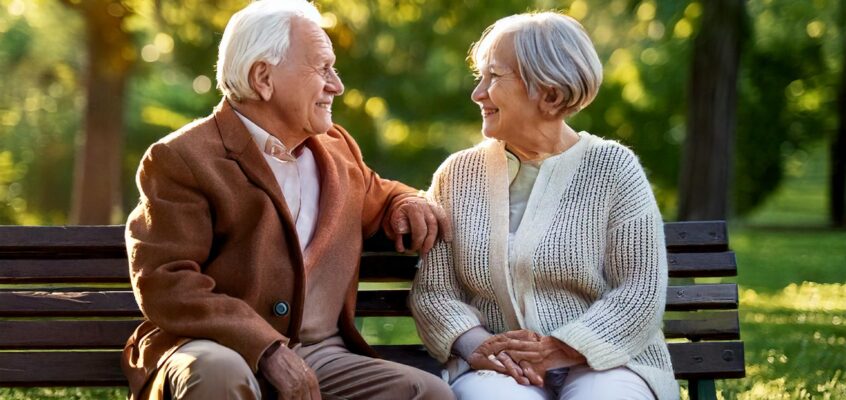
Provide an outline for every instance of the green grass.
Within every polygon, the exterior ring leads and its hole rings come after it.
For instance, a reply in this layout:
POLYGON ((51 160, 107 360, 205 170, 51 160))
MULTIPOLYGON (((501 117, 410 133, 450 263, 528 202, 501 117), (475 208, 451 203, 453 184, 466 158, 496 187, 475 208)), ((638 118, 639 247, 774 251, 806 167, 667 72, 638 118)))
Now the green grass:
MULTIPOLYGON (((763 207, 745 220, 732 224, 730 228, 731 247, 737 254, 739 270, 741 332, 745 347, 747 378, 717 381, 718 396, 723 399, 846 399, 846 231, 826 229, 825 148, 818 146, 807 155, 791 161, 785 184, 763 207)), ((125 399, 125 391, 121 389, 37 388, 33 389, 0 389, 0 399, 125 399)), ((418 339, 412 322, 406 318, 369 318, 362 321, 362 331, 368 342, 386 344, 418 343, 418 339)))
POLYGON ((826 171, 827 165, 826 149, 820 144, 789 162, 786 182, 767 203, 744 221, 730 228, 731 247, 737 254, 739 269, 741 336, 745 343, 747 374, 745 379, 718 381, 717 386, 723 399, 846 399, 846 231, 827 229, 826 171))

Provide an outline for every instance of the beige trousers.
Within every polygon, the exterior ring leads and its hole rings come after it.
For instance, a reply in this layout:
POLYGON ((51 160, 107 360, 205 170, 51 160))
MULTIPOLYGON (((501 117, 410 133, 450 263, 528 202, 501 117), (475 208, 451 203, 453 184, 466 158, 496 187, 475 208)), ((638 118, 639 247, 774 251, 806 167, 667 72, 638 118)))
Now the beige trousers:
MULTIPOLYGON (((323 399, 389 399, 393 400, 416 399, 448 400, 454 397, 448 385, 435 375, 397 363, 353 354, 346 349, 339 338, 330 338, 323 342, 303 348, 295 348, 317 375, 323 399)), ((237 352, 209 340, 194 340, 184 345, 167 360, 157 374, 156 380, 160 380, 164 386, 164 398, 178 400, 209 399, 259 399, 263 397, 274 400, 277 396, 273 389, 253 374, 245 361, 237 352)))

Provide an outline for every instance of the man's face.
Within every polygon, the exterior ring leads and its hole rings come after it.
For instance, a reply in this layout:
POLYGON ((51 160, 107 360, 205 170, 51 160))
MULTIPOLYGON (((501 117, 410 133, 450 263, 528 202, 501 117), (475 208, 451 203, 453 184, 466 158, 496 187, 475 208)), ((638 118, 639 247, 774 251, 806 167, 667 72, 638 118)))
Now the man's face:
POLYGON ((332 127, 331 108, 334 97, 343 94, 344 87, 334 68, 335 58, 331 42, 326 34, 317 24, 302 18, 293 18, 291 26, 291 43, 280 65, 272 66, 271 75, 273 91, 270 101, 274 116, 288 134, 310 136, 327 132, 332 127))

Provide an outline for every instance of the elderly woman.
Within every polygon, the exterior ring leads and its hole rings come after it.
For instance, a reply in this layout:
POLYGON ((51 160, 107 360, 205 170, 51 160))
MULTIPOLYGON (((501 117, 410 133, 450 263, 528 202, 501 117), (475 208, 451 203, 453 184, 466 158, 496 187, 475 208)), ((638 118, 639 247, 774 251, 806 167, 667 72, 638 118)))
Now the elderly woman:
POLYGON ((595 50, 583 27, 574 19, 557 13, 547 12, 505 17, 488 28, 471 50, 470 59, 480 81, 471 96, 481 109, 485 141, 446 160, 436 173, 428 195, 446 209, 455 225, 453 242, 439 242, 420 265, 410 303, 422 339, 432 355, 448 365, 445 372, 458 399, 677 399, 679 392, 672 370, 670 357, 660 328, 665 301, 667 267, 661 216, 647 180, 636 156, 623 145, 572 129, 564 120, 592 102, 601 83, 602 69, 595 50))

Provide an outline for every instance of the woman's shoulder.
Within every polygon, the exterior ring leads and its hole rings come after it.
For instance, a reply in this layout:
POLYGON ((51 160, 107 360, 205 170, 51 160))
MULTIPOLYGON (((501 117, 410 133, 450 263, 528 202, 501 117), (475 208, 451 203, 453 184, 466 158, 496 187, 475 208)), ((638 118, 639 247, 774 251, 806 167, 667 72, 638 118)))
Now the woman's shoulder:
POLYGON ((581 132, 588 140, 588 145, 586 151, 586 160, 593 164, 591 168, 607 168, 619 172, 632 169, 637 170, 641 169, 640 163, 638 158, 634 151, 627 146, 615 140, 606 139, 586 132, 581 132))
POLYGON ((479 166, 483 166, 486 153, 497 146, 497 142, 489 139, 486 139, 480 143, 466 149, 458 151, 450 155, 438 168, 439 172, 443 172, 446 170, 457 167, 479 166))

